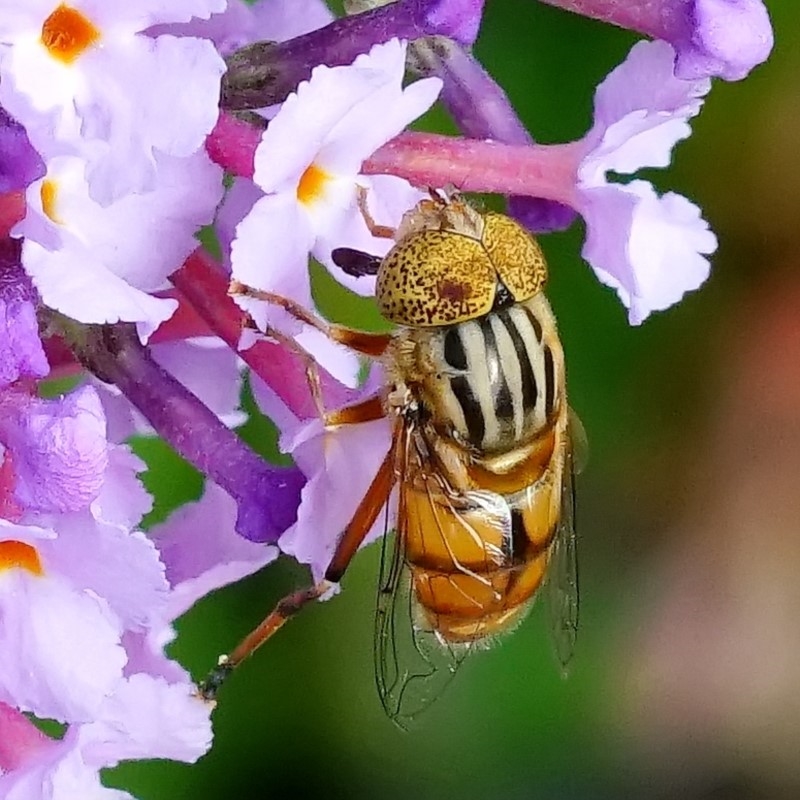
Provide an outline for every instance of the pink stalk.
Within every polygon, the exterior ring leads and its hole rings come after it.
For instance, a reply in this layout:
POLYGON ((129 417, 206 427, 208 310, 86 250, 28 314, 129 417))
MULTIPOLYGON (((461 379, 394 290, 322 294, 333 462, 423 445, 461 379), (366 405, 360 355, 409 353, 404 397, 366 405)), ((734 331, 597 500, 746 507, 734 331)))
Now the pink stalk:
MULTIPOLYGON (((390 174, 405 178, 420 188, 453 186, 463 191, 524 195, 548 199, 576 207, 576 174, 583 152, 583 144, 579 142, 555 145, 511 145, 493 141, 471 139, 418 132, 405 132, 380 148, 361 166, 364 174, 390 174)), ((228 171, 240 176, 252 177, 254 152, 260 140, 260 132, 252 126, 223 113, 205 144, 211 157, 228 171)))
POLYGON ((41 751, 52 745, 53 741, 44 734, 19 711, 5 704, 0 701, 0 771, 9 772, 19 768, 32 759, 41 751))

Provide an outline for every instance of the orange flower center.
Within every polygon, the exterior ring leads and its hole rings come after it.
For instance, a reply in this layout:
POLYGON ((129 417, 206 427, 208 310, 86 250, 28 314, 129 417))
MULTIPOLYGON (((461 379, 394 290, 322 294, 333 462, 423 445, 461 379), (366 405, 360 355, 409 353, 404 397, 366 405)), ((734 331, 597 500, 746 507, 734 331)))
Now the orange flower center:
POLYGON ((57 224, 61 224, 56 211, 56 204, 58 192, 58 186, 55 180, 45 179, 42 183, 40 191, 40 195, 43 211, 50 220, 57 224))
POLYGON ((22 568, 36 575, 42 575, 43 571, 37 550, 29 544, 14 540, 0 541, 0 572, 14 568, 22 568))
POLYGON ((100 37, 100 31, 80 12, 62 3, 51 13, 42 26, 41 41, 52 57, 66 64, 72 63, 88 48, 98 41, 100 37))
POLYGON ((330 179, 330 175, 315 164, 313 162, 305 171, 301 177, 297 190, 297 197, 300 202, 307 205, 318 199, 322 195, 326 182, 330 179))

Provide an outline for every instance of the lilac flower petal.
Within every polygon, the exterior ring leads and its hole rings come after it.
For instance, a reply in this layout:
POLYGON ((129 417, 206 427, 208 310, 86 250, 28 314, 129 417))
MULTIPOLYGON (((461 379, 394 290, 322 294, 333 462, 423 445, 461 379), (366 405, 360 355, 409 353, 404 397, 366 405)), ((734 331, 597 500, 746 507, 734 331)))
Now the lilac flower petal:
MULTIPOLYGON (((308 309, 313 306, 307 267, 308 253, 314 241, 308 218, 292 192, 263 196, 238 226, 231 251, 232 277, 244 284, 259 289, 266 289, 291 298, 308 309), (268 272, 264 269, 265 254, 269 254, 269 262, 273 269, 268 272)), ((245 298, 237 298, 237 303, 251 314, 261 330, 266 325, 269 309, 263 302, 245 298)))
POLYGON ((166 610, 169 588, 158 552, 153 544, 143 533, 89 520, 87 515, 66 515, 55 523, 59 539, 41 548, 49 570, 56 572, 75 586, 102 598, 125 628, 139 631, 152 619, 160 619, 166 610))
POLYGON ((358 384, 361 362, 360 357, 351 349, 332 340, 324 333, 310 326, 304 325, 293 337, 299 346, 309 353, 316 362, 321 366, 334 378, 348 388, 355 388, 358 384))
POLYGON ((37 760, 23 768, 0 776, 0 796, 5 800, 70 800, 75 797, 84 800, 136 800, 129 793, 119 790, 107 788, 101 785, 98 769, 85 764, 78 748, 65 741, 57 743, 37 760))
POLYGON ((230 261, 231 246, 234 240, 236 227, 252 209, 255 204, 264 194, 252 180, 241 178, 235 178, 226 192, 223 200, 218 209, 214 225, 222 253, 222 262, 230 272, 230 261))
POLYGON ((111 445, 109 449, 109 460, 100 494, 91 504, 90 509, 94 518, 102 522, 128 529, 136 528, 144 515, 152 509, 153 500, 137 476, 148 468, 146 463, 137 457, 127 445, 111 445))
MULTIPOLYGON (((338 282, 352 291, 365 296, 373 296, 375 286, 375 276, 354 277, 341 270, 333 261, 331 255, 333 248, 345 247, 378 256, 384 256, 394 243, 393 240, 373 237, 365 226, 362 214, 357 205, 356 187, 353 183, 349 188, 352 196, 340 214, 320 220, 316 242, 312 250, 314 257, 328 269, 338 282)), ((404 180, 390 175, 379 175, 358 179, 367 190, 366 202, 373 219, 380 224, 396 227, 404 214, 426 196, 404 180)))
POLYGON ((167 278, 197 246, 195 235, 198 227, 211 221, 222 192, 222 172, 203 151, 186 158, 158 157, 153 161, 160 183, 152 192, 128 195, 107 207, 100 206, 90 197, 82 160, 72 157, 53 158, 48 163, 48 179, 55 188, 55 201, 45 206, 42 201, 42 186, 35 184, 27 191, 28 215, 15 229, 15 234, 25 236, 21 262, 39 290, 43 303, 79 321, 90 323, 129 321, 139 323, 145 337, 176 310, 177 302, 148 294, 164 287, 167 278))
POLYGON ((104 705, 98 720, 82 726, 79 735, 85 761, 97 767, 113 766, 123 760, 150 758, 167 758, 193 763, 207 751, 211 743, 210 706, 197 696, 191 683, 170 685, 165 680, 138 673, 119 683, 104 705))
POLYGON ((677 52, 675 71, 678 78, 693 79, 704 76, 717 76, 729 81, 744 79, 754 67, 767 59, 773 47, 773 31, 767 11, 762 0, 694 0, 687 12, 691 21, 690 33, 685 39, 674 42, 677 52))
POLYGON ((482 17, 484 0, 459 0, 459 2, 444 2, 431 9, 428 15, 428 23, 439 32, 446 31, 446 36, 461 44, 471 46, 476 41, 482 17))
POLYGON ((30 280, 20 266, 20 244, 18 240, 8 238, 0 241, 0 388, 25 377, 36 378, 44 377, 50 370, 40 339, 36 311, 36 293, 30 280))
MULTIPOLYGON (((105 70, 105 79, 121 86, 129 85, 135 98, 137 113, 149 146, 165 155, 187 157, 196 152, 216 122, 218 115, 219 80, 224 70, 224 63, 210 42, 197 38, 166 36, 155 39, 139 36, 133 38, 124 49, 113 49, 96 67, 105 70), (156 84, 159 90, 151 91, 156 84)), ((119 148, 136 148, 128 152, 128 158, 140 158, 144 155, 152 161, 152 154, 140 149, 142 141, 125 141, 126 128, 130 136, 130 129, 128 125, 95 130, 84 129, 86 138, 97 138, 109 143, 115 159, 120 157, 119 148)), ((127 170, 134 171, 138 165, 126 161, 127 170)), ((104 117, 96 115, 90 119, 97 122, 105 121, 104 117)), ((105 205, 111 197, 100 201, 105 205)), ((152 188, 142 184, 141 189, 152 188)))
MULTIPOLYGON (((314 162, 324 170, 337 174, 355 174, 359 172, 362 162, 380 146, 397 135, 432 106, 439 94, 443 83, 437 77, 418 80, 403 88, 402 83, 404 73, 407 45, 395 39, 383 44, 374 46, 369 53, 358 57, 351 66, 316 70, 308 87, 309 92, 313 89, 320 97, 328 97, 335 91, 341 96, 339 119, 334 126, 326 125, 326 134, 314 162)), ((313 108, 306 99, 306 107, 309 111, 313 108)))
POLYGON ((631 50, 623 63, 614 69, 596 89, 594 103, 594 125, 584 141, 592 151, 581 166, 581 180, 590 180, 585 173, 600 169, 631 173, 644 166, 664 167, 669 164, 672 146, 691 132, 686 122, 700 111, 703 97, 710 89, 710 80, 683 81, 673 77, 672 66, 674 54, 672 47, 664 42, 638 42, 631 50))
POLYGON ((41 717, 67 721, 84 721, 94 719, 101 704, 121 676, 126 657, 120 644, 118 623, 100 598, 85 592, 79 593, 56 576, 41 577, 32 575, 23 570, 14 569, 0 573, 0 651, 15 655, 0 661, 0 700, 41 717))
POLYGON ((210 40, 223 58, 258 38, 254 33, 255 20, 253 10, 249 4, 237 0, 228 3, 225 9, 204 19, 194 19, 185 23, 161 24, 150 27, 145 31, 147 35, 154 38, 165 35, 171 35, 179 37, 195 37, 210 40))
POLYGON ((628 255, 627 244, 630 237, 637 197, 625 191, 624 186, 608 185, 594 188, 584 194, 584 203, 581 212, 586 224, 586 234, 582 255, 605 285, 628 286, 631 292, 635 291, 636 277, 628 255))
MULTIPOLYGON (((313 245, 313 233, 309 216, 298 201, 293 191, 279 194, 270 194, 259 199, 237 228, 231 252, 232 276, 246 285, 270 291, 293 300, 304 308, 314 309, 308 267, 308 254, 313 245), (286 235, 287 230, 292 232, 291 236, 286 235)), ((258 328, 264 331, 270 326, 294 338, 332 375, 347 385, 355 384, 359 367, 357 357, 348 349, 335 343, 319 332, 299 322, 281 309, 263 301, 243 296, 235 298, 238 305, 249 313, 258 328)))
POLYGON ((167 521, 150 530, 150 536, 157 545, 166 566, 166 574, 172 588, 168 618, 173 619, 185 612, 200 598, 223 586, 234 582, 257 571, 277 557, 277 548, 251 542, 236 534, 234 528, 237 510, 235 501, 213 482, 208 480, 202 500, 182 506, 172 514, 167 521))
POLYGON ((23 190, 32 182, 44 176, 45 172, 45 166, 42 159, 29 142, 25 129, 0 106, 0 194, 23 190))
POLYGON ((763 0, 648 0, 644 2, 619 2, 615 0, 542 0, 550 4, 621 26, 670 43, 676 50, 675 73, 679 78, 693 80, 706 77, 720 77, 726 80, 738 80, 746 77, 752 68, 766 60, 773 46, 773 31, 763 0))
MULTIPOLYGON (((385 419, 325 431, 319 419, 308 422, 293 434, 282 436, 282 447, 290 452, 309 480, 302 493, 297 522, 278 540, 281 550, 310 565, 315 580, 321 580, 343 531, 356 509, 389 449, 391 437, 391 423, 385 419)), ((369 543, 384 532, 384 516, 380 515, 364 543, 369 543)))
POLYGON ((650 183, 643 181, 634 181, 627 185, 609 186, 587 193, 587 206, 583 213, 587 223, 587 237, 583 253, 602 282, 616 289, 623 304, 629 308, 629 322, 637 326, 653 311, 666 309, 681 299, 686 292, 698 288, 709 276, 709 262, 705 256, 716 251, 716 238, 700 215, 698 208, 680 195, 669 193, 659 199, 650 183))
POLYGON ((595 93, 595 124, 582 142, 583 156, 578 168, 578 198, 576 205, 586 222, 586 240, 582 253, 602 282, 615 288, 623 303, 630 309, 630 323, 639 324, 651 311, 665 309, 680 299, 686 291, 696 288, 708 275, 707 255, 716 249, 716 240, 694 205, 674 194, 659 199, 649 182, 634 181, 626 185, 607 182, 607 172, 632 173, 645 166, 667 167, 675 143, 690 134, 689 119, 698 113, 710 84, 709 80, 682 81, 672 76, 673 49, 668 43, 655 41, 635 44, 626 60, 603 81, 595 93), (668 252, 669 260, 660 257, 668 252))
POLYGON ((41 295, 43 304, 88 324, 114 323, 121 320, 136 322, 140 327, 140 334, 145 341, 162 323, 173 315, 179 304, 173 299, 154 297, 145 292, 133 287, 122 278, 109 271, 107 265, 80 242, 71 240, 75 245, 67 254, 51 252, 31 239, 26 239, 23 246, 23 263, 41 295), (98 293, 98 287, 104 290, 98 293))
POLYGON ((257 35, 254 40, 285 41, 319 29, 336 19, 323 0, 261 0, 251 6, 256 22, 257 35))
POLYGON ((237 427, 245 422, 247 417, 240 407, 242 380, 239 358, 217 337, 197 337, 180 341, 157 344, 152 347, 153 358, 200 399, 227 427, 237 427))
POLYGON ((60 399, 48 401, 33 399, 11 419, 0 420, 0 438, 12 452, 17 480, 15 495, 19 502, 29 509, 46 512, 59 512, 79 510, 89 505, 100 493, 108 461, 104 414, 98 397, 92 387, 82 387, 60 399))
MULTIPOLYGON (((4 703, 0 703, 0 774, 20 768, 43 755, 42 751, 54 746, 53 742, 26 717, 16 709, 9 706, 4 703)), ((3 781, 0 777, 0 789, 3 781)))
POLYGON ((155 624, 145 631, 126 631, 121 640, 128 659, 124 669, 125 678, 141 673, 164 679, 171 684, 191 681, 191 676, 179 663, 166 655, 165 648, 173 642, 177 635, 173 625, 164 623, 161 627, 155 624))
POLYGON ((284 41, 320 28, 335 19, 323 0, 263 0, 251 5, 240 0, 231 0, 224 11, 212 15, 206 20, 195 19, 185 24, 161 25, 150 28, 147 33, 152 36, 168 34, 197 37, 211 40, 221 55, 228 56, 245 45, 258 41, 284 41))
POLYGON ((226 0, 176 0, 166 5, 160 0, 137 0, 118 7, 100 3, 93 4, 93 11, 100 23, 105 25, 114 22, 123 29, 141 30, 159 24, 190 22, 193 18, 206 19, 213 13, 224 11, 226 0))

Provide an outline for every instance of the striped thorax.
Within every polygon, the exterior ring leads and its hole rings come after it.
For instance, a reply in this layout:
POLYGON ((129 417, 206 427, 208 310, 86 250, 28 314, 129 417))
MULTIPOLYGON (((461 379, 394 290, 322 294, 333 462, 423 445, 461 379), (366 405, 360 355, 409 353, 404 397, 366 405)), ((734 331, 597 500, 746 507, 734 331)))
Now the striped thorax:
POLYGON ((529 442, 553 421, 563 399, 563 354, 552 313, 545 297, 540 294, 522 303, 515 303, 495 310, 481 317, 431 331, 415 331, 406 335, 416 341, 424 375, 419 384, 420 399, 438 433, 452 437, 477 453, 494 454, 504 452, 529 442))

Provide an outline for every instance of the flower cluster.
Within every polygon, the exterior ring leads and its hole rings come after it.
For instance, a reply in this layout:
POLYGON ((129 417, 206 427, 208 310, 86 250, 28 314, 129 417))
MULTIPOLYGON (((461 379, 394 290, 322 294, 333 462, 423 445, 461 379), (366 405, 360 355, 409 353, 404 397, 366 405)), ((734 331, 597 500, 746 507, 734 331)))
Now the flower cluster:
POLYGON ((310 326, 258 298, 257 292, 277 294, 315 311, 308 266, 312 257, 350 290, 371 296, 375 277, 356 277, 337 266, 331 253, 342 246, 381 256, 390 244, 370 231, 360 208, 363 198, 377 223, 392 227, 428 186, 507 194, 510 212, 535 232, 567 227, 580 214, 586 226, 583 256, 601 282, 614 288, 635 325, 704 282, 717 241, 693 202, 632 177, 643 167, 666 167, 716 77, 738 80, 770 53, 772 31, 760 0, 661 0, 624 4, 593 0, 546 0, 648 35, 596 89, 593 125, 580 141, 541 147, 524 128, 503 92, 471 54, 482 17, 482 0, 350 1, 347 15, 336 20, 322 0, 188 0, 97 3, 93 0, 0 0, 0 652, 0 798, 128 797, 101 785, 99 771, 129 758, 198 759, 211 744, 210 707, 196 696, 190 675, 165 653, 174 620, 203 595, 259 569, 284 551, 323 574, 335 543, 389 446, 385 419, 329 431, 319 421, 319 402, 332 409, 363 397, 382 381, 378 367, 363 382, 360 359, 310 326), (146 532, 141 527, 152 501, 137 476, 146 468, 126 443, 135 435, 159 435, 206 477, 202 498, 146 532), (294 467, 270 466, 241 441, 234 430, 244 419, 238 402, 245 373, 259 407, 277 423, 294 467), (405 130, 437 101, 448 110, 464 136, 450 137, 405 130), (211 225, 219 260, 197 245, 197 231, 211 225), (61 736, 46 736, 36 723, 43 718, 61 723, 61 736), (227 294, 231 279, 258 291, 233 299, 227 294), (317 391, 309 391, 308 353, 319 366, 317 391), (54 395, 52 378, 66 378, 70 390, 54 395))

